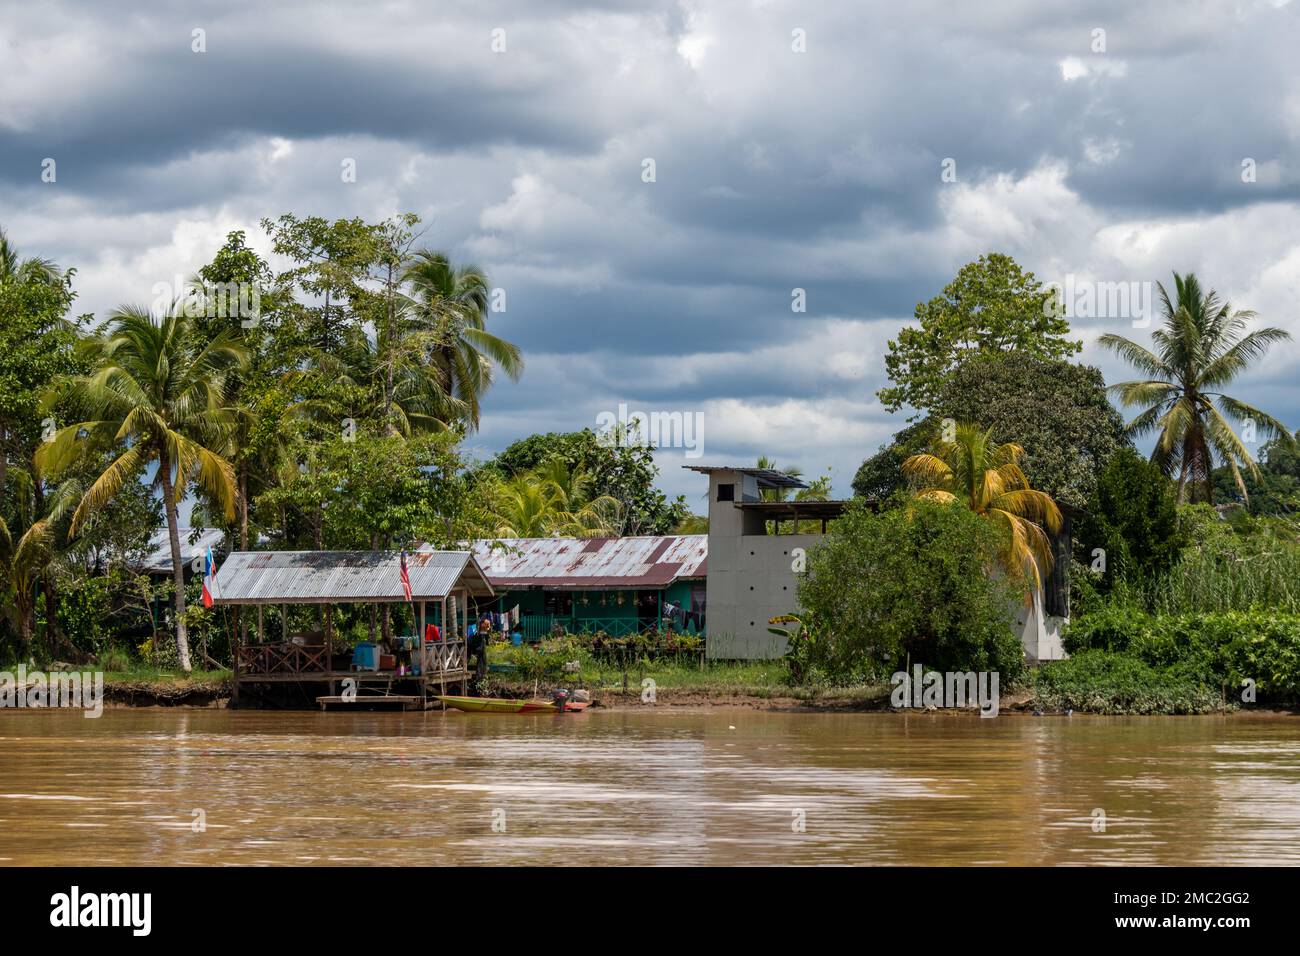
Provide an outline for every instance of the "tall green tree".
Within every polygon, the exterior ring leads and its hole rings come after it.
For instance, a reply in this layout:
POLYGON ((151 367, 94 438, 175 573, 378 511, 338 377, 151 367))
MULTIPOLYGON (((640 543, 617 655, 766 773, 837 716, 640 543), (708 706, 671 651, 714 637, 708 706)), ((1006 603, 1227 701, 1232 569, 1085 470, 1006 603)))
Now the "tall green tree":
POLYGON ((20 260, 5 234, 0 230, 0 421, 0 501, 4 491, 9 463, 29 467, 32 455, 46 428, 41 403, 43 395, 56 378, 76 370, 75 346, 78 328, 66 316, 75 298, 70 285, 71 273, 61 274, 49 260, 35 259, 20 260))
POLYGON ((891 412, 907 406, 917 411, 911 421, 931 411, 949 374, 973 355, 1003 352, 1051 360, 1066 358, 1081 349, 1081 343, 1068 339, 1069 323, 1056 306, 1055 293, 1005 254, 990 253, 962 267, 942 294, 916 306, 914 317, 919 327, 906 327, 888 345, 885 368, 892 383, 877 393, 884 407, 891 412))
POLYGON ((954 370, 939 392, 932 420, 977 421, 991 430, 994 443, 1015 442, 1025 450, 1021 465, 1032 486, 1048 493, 1058 502, 1082 508, 1093 491, 1097 475, 1117 450, 1127 445, 1122 416, 1109 401, 1101 370, 1061 360, 1047 360, 1011 353, 999 353, 972 358, 954 370))
POLYGON ((1134 582, 1151 580, 1171 567, 1178 557, 1184 542, 1180 530, 1173 484, 1160 468, 1129 447, 1118 451, 1099 475, 1085 512, 1074 529, 1082 561, 1101 573, 1098 581, 1100 590, 1107 591, 1119 580, 1134 582))
POLYGON ((1249 497, 1240 469, 1258 476, 1258 465, 1229 420, 1247 422, 1260 435, 1293 441, 1290 431, 1273 416, 1221 391, 1267 353, 1272 344, 1292 338, 1283 328, 1267 327, 1246 333, 1247 321, 1256 317, 1253 311, 1235 310, 1213 290, 1204 291, 1195 274, 1174 275, 1174 297, 1158 284, 1164 325, 1152 333, 1153 351, 1115 333, 1103 335, 1098 342, 1132 364, 1145 377, 1111 386, 1125 407, 1143 408, 1125 427, 1132 437, 1156 432, 1157 438, 1151 459, 1170 475, 1176 474, 1179 501, 1213 501, 1212 473, 1216 456, 1229 470, 1243 497, 1249 497))
POLYGON ((93 511, 115 496, 127 482, 138 480, 147 467, 156 463, 156 480, 161 489, 172 558, 178 658, 184 672, 192 669, 186 621, 186 603, 177 506, 192 484, 203 488, 221 507, 228 521, 234 519, 235 475, 228 458, 234 416, 225 394, 230 376, 248 362, 247 352, 229 329, 209 340, 198 332, 196 320, 174 312, 156 321, 144 308, 124 307, 113 314, 104 333, 89 342, 94 364, 92 371, 67 382, 66 397, 88 417, 57 431, 36 455, 40 466, 55 475, 79 458, 112 448, 118 452, 86 491, 72 515, 70 531, 74 535, 93 511))
POLYGON ((463 402, 466 409, 466 423, 472 430, 479 427, 481 399, 492 383, 495 369, 499 368, 512 380, 518 380, 523 371, 524 361, 519 347, 487 330, 490 291, 486 276, 475 266, 454 266, 445 253, 421 249, 404 268, 403 280, 411 287, 407 305, 411 327, 429 336, 431 362, 436 366, 446 392, 463 402))

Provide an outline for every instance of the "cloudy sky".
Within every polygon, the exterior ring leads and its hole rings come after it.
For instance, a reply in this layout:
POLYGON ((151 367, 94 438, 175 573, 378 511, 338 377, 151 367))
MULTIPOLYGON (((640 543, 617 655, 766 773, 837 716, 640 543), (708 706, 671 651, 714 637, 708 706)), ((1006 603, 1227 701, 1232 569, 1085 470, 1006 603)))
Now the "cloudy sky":
MULTIPOLYGON (((844 494, 859 462, 903 423, 878 405, 886 340, 966 262, 987 251, 1008 252, 1046 281, 1147 283, 1189 269, 1263 319, 1300 334, 1300 31, 1296 3, 995 0, 991 3, 559 0, 266 4, 259 2, 136 4, 103 1, 0 6, 0 223, 22 250, 75 267, 83 312, 150 300, 153 285, 205 263, 233 228, 269 253, 257 220, 282 213, 377 219, 408 210, 425 217, 428 243, 483 268, 508 297, 491 324, 526 351, 524 379, 494 387, 472 449, 482 457, 533 431, 578 429, 619 408, 703 415, 703 462, 751 461, 763 452, 814 475, 829 469, 844 494), (806 312, 791 311, 793 289, 806 290, 806 312), (41 180, 45 159, 55 159, 55 182, 41 180), (344 161, 355 160, 356 182, 343 182, 344 161)), ((1276 350, 1237 390, 1294 426, 1300 425, 1296 344, 1276 350)), ((1115 381, 1124 371, 1093 345, 1103 330, 1147 338, 1126 315, 1076 318, 1085 356, 1115 381)), ((664 488, 698 503, 701 485, 678 450, 660 452, 664 488)))

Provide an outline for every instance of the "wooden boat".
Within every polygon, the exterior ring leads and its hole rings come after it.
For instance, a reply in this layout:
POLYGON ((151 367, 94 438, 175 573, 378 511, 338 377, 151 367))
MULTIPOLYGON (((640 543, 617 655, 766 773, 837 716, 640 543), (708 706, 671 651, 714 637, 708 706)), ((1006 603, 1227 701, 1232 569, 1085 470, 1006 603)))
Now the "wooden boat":
POLYGON ((567 702, 562 709, 557 703, 549 701, 537 701, 438 695, 434 695, 436 699, 441 701, 449 707, 468 712, 491 713, 548 713, 579 712, 589 707, 589 702, 567 702))

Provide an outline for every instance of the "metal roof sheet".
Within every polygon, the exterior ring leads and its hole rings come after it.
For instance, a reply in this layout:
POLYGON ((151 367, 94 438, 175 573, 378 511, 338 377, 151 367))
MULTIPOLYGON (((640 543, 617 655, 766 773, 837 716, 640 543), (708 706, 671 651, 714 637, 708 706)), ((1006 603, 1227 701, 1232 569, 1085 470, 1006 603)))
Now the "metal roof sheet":
POLYGON ((580 589, 627 588, 662 588, 681 578, 704 578, 709 536, 702 535, 634 536, 610 538, 503 538, 474 542, 474 553, 488 578, 497 590, 525 586, 580 589))
MULTIPOLYGON (((188 569, 195 558, 204 555, 210 546, 215 552, 221 548, 224 540, 223 531, 216 529, 203 529, 197 532, 192 528, 183 527, 178 529, 181 549, 182 564, 188 569)), ((172 560, 168 529, 164 526, 151 535, 147 548, 136 567, 148 573, 173 573, 172 560)))
POLYGON ((746 466, 732 466, 684 465, 683 468, 704 474, 709 474, 720 471, 734 472, 754 477, 760 487, 791 488, 807 488, 808 484, 800 478, 775 469, 746 466))
MULTIPOLYGON (((216 575, 212 593, 216 603, 239 604, 385 602, 405 601, 400 574, 400 551, 301 552, 271 551, 267 552, 234 552, 222 563, 216 575)), ((408 568, 413 600, 441 600, 458 587, 468 587, 472 593, 491 595, 492 588, 478 563, 469 551, 418 551, 408 553, 408 568)))

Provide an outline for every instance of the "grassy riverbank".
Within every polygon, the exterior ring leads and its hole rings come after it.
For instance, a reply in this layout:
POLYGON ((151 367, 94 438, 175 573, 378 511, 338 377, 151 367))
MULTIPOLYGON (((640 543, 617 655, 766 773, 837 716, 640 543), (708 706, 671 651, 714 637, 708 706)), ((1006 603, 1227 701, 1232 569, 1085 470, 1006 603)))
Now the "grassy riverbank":
MULTIPOLYGON (((749 707, 763 709, 796 709, 882 711, 890 709, 890 684, 868 683, 849 686, 791 685, 782 662, 710 662, 666 660, 638 662, 626 666, 586 661, 577 675, 546 671, 523 677, 517 664, 511 671, 493 670, 484 689, 489 696, 528 698, 559 685, 586 687, 601 707, 623 709, 653 704, 669 707, 749 707)), ((1033 670, 1020 685, 1000 688, 1001 712, 1055 714, 1070 711, 1103 715, 1182 715, 1278 708, 1278 703, 1242 704, 1232 688, 1211 687, 1176 668, 1157 668, 1123 655, 1092 651, 1033 670)), ((105 699, 116 706, 223 706, 232 693, 230 670, 205 670, 186 675, 178 671, 142 666, 105 672, 105 699)), ((527 662, 526 652, 502 648, 497 663, 527 662)), ((16 664, 0 669, 16 672, 16 664)))

